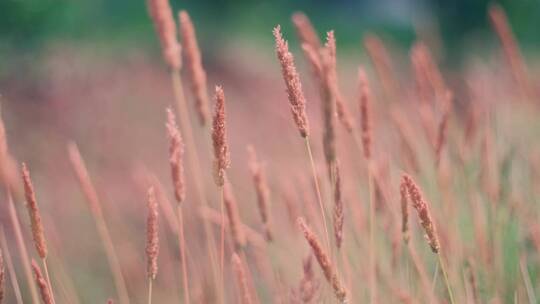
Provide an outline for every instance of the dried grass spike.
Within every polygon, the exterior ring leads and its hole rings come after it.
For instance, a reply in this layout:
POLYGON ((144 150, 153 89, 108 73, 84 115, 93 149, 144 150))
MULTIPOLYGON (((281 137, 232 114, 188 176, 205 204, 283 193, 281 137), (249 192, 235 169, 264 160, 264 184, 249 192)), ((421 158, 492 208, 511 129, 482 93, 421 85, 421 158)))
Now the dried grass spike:
POLYGON ((180 30, 185 51, 186 61, 187 66, 191 83, 191 87, 195 98, 196 108, 201 126, 206 124, 209 118, 208 96, 207 89, 207 80, 206 73, 202 65, 201 54, 197 41, 195 29, 190 17, 187 11, 183 10, 179 12, 180 30))
POLYGON ((291 112, 294 120, 299 130, 301 136, 305 138, 305 137, 309 136, 309 124, 305 108, 306 106, 306 102, 298 73, 295 66, 293 56, 289 51, 287 42, 283 39, 279 25, 273 29, 273 34, 275 38, 276 46, 276 54, 281 66, 282 73, 286 88, 287 93, 291 108, 291 112))
POLYGON ((315 79, 319 82, 323 79, 322 65, 318 51, 314 49, 313 48, 312 46, 306 43, 302 43, 302 49, 304 53, 304 55, 310 65, 311 71, 315 79))
POLYGON ((334 232, 336 241, 336 245, 339 250, 342 244, 343 238, 344 213, 344 209, 342 196, 341 173, 340 175, 339 163, 336 163, 335 169, 334 200, 334 232))
POLYGON ((257 156, 255 150, 253 146, 249 145, 247 148, 250 158, 249 165, 254 185, 256 190, 258 207, 262 222, 263 222, 266 238, 268 241, 272 241, 273 237, 270 225, 269 195, 270 192, 268 186, 264 172, 262 164, 258 161, 257 156))
POLYGON ((159 237, 158 230, 159 232, 158 217, 158 205, 155 193, 154 187, 150 186, 147 192, 147 206, 148 210, 147 221, 147 237, 146 244, 147 266, 147 274, 149 278, 153 280, 157 276, 158 267, 157 260, 159 252, 159 237))
POLYGON ((43 276, 39 266, 38 265, 35 260, 32 259, 31 264, 35 277, 35 281, 39 289, 43 303, 44 304, 53 304, 53 301, 50 292, 49 286, 48 286, 46 281, 43 276))
POLYGON ((249 304, 253 303, 253 301, 250 290, 245 269, 243 263, 237 253, 233 253, 231 261, 232 261, 232 265, 234 270, 237 282, 242 295, 241 297, 242 299, 241 304, 249 304))
POLYGON ((85 163, 80 154, 79 150, 77 146, 74 142, 70 142, 67 147, 70 160, 74 169, 82 189, 92 212, 97 216, 102 216, 102 212, 100 203, 98 198, 97 193, 93 185, 87 170, 85 163))
POLYGON ((6 285, 5 278, 5 268, 3 254, 1 248, 0 251, 0 304, 4 302, 3 301, 5 296, 5 283, 6 285))
POLYGON ((166 125, 169 141, 169 159, 172 181, 173 181, 175 197, 178 203, 182 203, 185 199, 185 190, 184 167, 183 159, 184 153, 184 143, 180 132, 177 126, 175 116, 171 108, 167 108, 167 121, 166 125))
POLYGON ((297 302, 302 303, 315 303, 319 295, 320 282, 315 276, 313 269, 313 255, 309 254, 302 262, 303 266, 303 277, 300 282, 297 291, 293 293, 294 298, 297 302))
POLYGON ((365 36, 364 41, 364 45, 376 71, 377 76, 380 80, 387 98, 391 101, 397 97, 398 87, 398 83, 393 74, 394 69, 393 68, 389 53, 382 40, 377 35, 370 33, 365 36))
POLYGON ((172 70, 179 70, 181 67, 181 47, 178 41, 175 20, 168 0, 147 0, 148 9, 161 44, 163 57, 165 61, 172 70))
POLYGON ((246 242, 246 238, 244 230, 243 230, 238 211, 238 207, 235 199, 229 184, 227 182, 224 187, 224 204, 227 215, 229 221, 230 233, 234 243, 235 251, 239 251, 245 246, 246 242))
POLYGON ((401 230, 403 238, 403 239, 406 243, 408 243, 410 237, 409 233, 408 220, 408 199, 407 186, 406 182, 404 178, 402 178, 402 180, 400 184, 400 201, 402 220, 401 230))
POLYGON ((435 147, 436 162, 436 166, 439 167, 443 147, 447 139, 447 135, 448 123, 451 111, 452 105, 452 93, 449 91, 447 91, 444 97, 443 102, 442 116, 438 126, 437 137, 435 147))
POLYGON ((295 12, 291 18, 296 31, 297 35, 299 39, 302 44, 307 44, 315 50, 321 49, 321 43, 317 33, 315 29, 307 16, 302 12, 295 12))
POLYGON ((331 47, 327 44, 325 48, 321 50, 320 55, 323 68, 324 81, 322 84, 322 104, 323 126, 323 146, 325 158, 328 166, 328 173, 330 174, 332 165, 335 161, 336 157, 336 147, 335 124, 335 112, 336 114, 335 106, 336 86, 334 74, 334 66, 331 47))
POLYGON ((489 16, 493 27, 500 41, 507 60, 513 75, 515 81, 524 94, 530 94, 529 82, 525 64, 518 44, 516 41, 504 10, 500 5, 494 4, 489 9, 489 16))
POLYGON ((333 90, 334 100, 336 104, 335 106, 338 118, 341 123, 345 129, 348 133, 352 133, 353 129, 352 117, 345 103, 343 96, 340 91, 338 83, 337 62, 337 54, 336 41, 334 31, 329 31, 327 34, 327 40, 324 47, 328 50, 329 57, 330 55, 329 62, 331 64, 330 71, 329 75, 328 75, 332 90, 333 90))
POLYGON ((230 166, 229 150, 227 142, 226 126, 225 97, 222 87, 216 85, 215 94, 215 100, 216 102, 214 112, 212 132, 212 137, 214 153, 214 178, 217 185, 221 187, 224 183, 225 177, 225 172, 230 166))
POLYGON ((328 282, 331 286, 337 299, 342 303, 347 303, 347 294, 346 290, 344 286, 340 280, 333 265, 332 264, 330 259, 326 252, 324 252, 323 248, 320 242, 316 236, 307 225, 302 217, 299 217, 297 220, 298 225, 303 233, 305 238, 312 249, 313 253, 317 260, 328 282))
POLYGON ((370 88, 367 76, 364 69, 360 67, 358 72, 359 90, 359 103, 361 118, 361 135, 364 155, 367 160, 371 157, 371 144, 372 140, 371 129, 371 107, 372 97, 370 88))
POLYGON ((42 259, 46 258, 47 254, 47 247, 45 239, 43 227, 39 210, 36 198, 34 189, 27 166, 24 162, 21 169, 24 187, 25 196, 27 204, 26 204, 28 211, 31 223, 32 236, 33 238, 35 247, 39 255, 42 259))
POLYGON ((427 240, 431 249, 434 253, 438 253, 440 249, 439 241, 433 220, 426 202, 423 197, 419 188, 410 176, 406 174, 402 175, 402 180, 406 187, 413 206, 417 211, 421 224, 425 231, 427 240))

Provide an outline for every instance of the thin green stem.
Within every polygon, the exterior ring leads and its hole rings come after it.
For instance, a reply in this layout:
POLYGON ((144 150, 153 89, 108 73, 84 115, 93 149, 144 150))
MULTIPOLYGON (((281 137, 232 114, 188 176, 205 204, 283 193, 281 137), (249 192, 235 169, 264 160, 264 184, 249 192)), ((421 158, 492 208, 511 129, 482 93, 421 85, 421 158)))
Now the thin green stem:
POLYGON ((450 302, 451 304, 455 304, 452 289, 451 289, 448 277, 446 267, 443 260, 442 255, 440 252, 437 254, 440 267, 443 274, 449 297, 450 297, 450 302))

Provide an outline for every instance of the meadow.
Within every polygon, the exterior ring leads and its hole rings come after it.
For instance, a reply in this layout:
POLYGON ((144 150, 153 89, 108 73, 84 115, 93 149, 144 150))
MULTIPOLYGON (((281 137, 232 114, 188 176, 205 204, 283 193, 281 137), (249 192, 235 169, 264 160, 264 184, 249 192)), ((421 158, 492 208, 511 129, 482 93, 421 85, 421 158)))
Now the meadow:
POLYGON ((341 52, 338 32, 321 30, 302 11, 291 14, 290 25, 269 28, 265 43, 255 48, 236 40, 215 52, 220 58, 204 58, 195 33, 200 24, 184 10, 174 11, 167 0, 147 0, 148 12, 161 53, 93 51, 52 44, 41 59, 41 67, 32 75, 16 75, 0 82, 0 179, 3 185, 0 221, 0 303, 149 303, 537 303, 540 265, 540 229, 538 201, 540 196, 539 85, 535 57, 523 54, 504 10, 496 4, 486 7, 494 47, 475 49, 458 69, 442 65, 443 50, 429 31, 418 31, 415 43, 403 49, 374 32, 358 33, 358 52, 341 52))

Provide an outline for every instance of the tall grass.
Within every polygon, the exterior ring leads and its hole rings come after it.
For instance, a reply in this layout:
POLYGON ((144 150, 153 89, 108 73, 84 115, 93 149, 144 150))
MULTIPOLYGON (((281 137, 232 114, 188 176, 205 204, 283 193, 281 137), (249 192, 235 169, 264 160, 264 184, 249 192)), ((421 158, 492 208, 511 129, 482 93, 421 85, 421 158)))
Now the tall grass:
MULTIPOLYGON (((277 60, 259 68, 270 80, 262 86, 242 75, 240 83, 221 72, 207 76, 192 19, 185 10, 175 14, 167 0, 148 0, 148 7, 160 45, 170 80, 162 87, 172 89, 164 99, 167 109, 165 122, 145 113, 144 133, 132 124, 126 128, 150 161, 123 145, 123 138, 115 138, 110 146, 100 147, 103 156, 84 161, 77 145, 69 142, 66 156, 76 175, 59 178, 62 189, 52 186, 63 170, 62 161, 56 160, 54 173, 39 165, 47 154, 18 147, 11 152, 6 141, 8 130, 0 122, 0 178, 5 191, 5 216, 0 237, 0 303, 71 303, 71 284, 81 290, 81 302, 156 303, 501 303, 537 301, 540 242, 539 208, 540 159, 537 139, 538 91, 514 36, 504 11, 497 5, 486 9, 500 43, 505 61, 495 74, 490 67, 465 66, 450 73, 438 65, 440 59, 427 42, 415 41, 408 55, 398 54, 411 61, 398 65, 394 57, 400 50, 388 47, 374 32, 364 36, 363 44, 372 66, 361 65, 352 78, 338 68, 338 32, 328 31, 324 43, 305 13, 295 13, 292 18, 313 85, 302 87, 303 70, 279 25, 272 30, 277 60), (74 209, 77 204, 42 204, 41 201, 72 200, 75 181, 88 204, 90 211, 74 209), (227 86, 227 101, 222 86, 216 86, 211 114, 208 88, 215 75, 227 86), (94 232, 83 223, 87 212, 95 225, 97 244, 88 244, 94 232), (22 183, 16 167, 18 156, 24 156, 32 166, 32 180, 26 163, 21 167, 22 183), (135 186, 122 166, 132 166, 136 158, 135 186), (130 203, 134 199, 146 202, 146 214, 130 203), (284 121, 293 123, 296 131, 273 114, 291 111, 284 121), (29 216, 18 218, 23 198, 29 216), (238 91, 248 86, 249 105, 238 91), (348 86, 356 85, 355 97, 348 99, 348 86), (133 194, 138 186, 146 191, 146 198, 133 194), (120 161, 117 151, 131 159, 120 161), (36 251, 26 249, 32 240, 36 251)), ((114 115, 114 125, 129 124, 114 115)), ((245 73, 239 65, 231 65, 234 69, 245 73)))

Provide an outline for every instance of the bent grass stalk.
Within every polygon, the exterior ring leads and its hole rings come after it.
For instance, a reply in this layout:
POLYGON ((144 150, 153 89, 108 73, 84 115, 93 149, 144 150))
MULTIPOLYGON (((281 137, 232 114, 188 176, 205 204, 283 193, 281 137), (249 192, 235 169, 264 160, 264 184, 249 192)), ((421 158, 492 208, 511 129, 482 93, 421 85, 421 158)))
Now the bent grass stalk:
POLYGON ((70 160, 78 179, 79 184, 84 195, 87 200, 99 234, 104 247, 106 256, 112 273, 120 304, 129 304, 129 298, 127 289, 118 258, 109 230, 105 221, 98 196, 81 155, 76 144, 72 142, 68 144, 68 151, 70 160))

